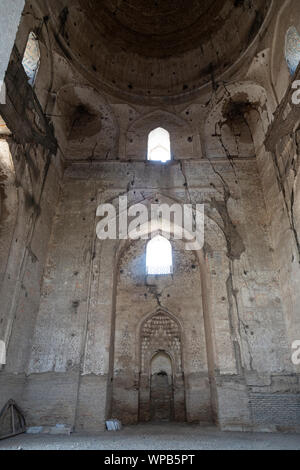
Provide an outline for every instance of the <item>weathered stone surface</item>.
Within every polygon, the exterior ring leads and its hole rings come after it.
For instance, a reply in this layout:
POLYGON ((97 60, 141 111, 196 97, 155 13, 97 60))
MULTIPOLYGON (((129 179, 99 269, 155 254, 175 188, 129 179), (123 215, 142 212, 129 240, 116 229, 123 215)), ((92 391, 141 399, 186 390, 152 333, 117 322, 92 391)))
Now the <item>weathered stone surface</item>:
MULTIPOLYGON (((222 430, 300 430, 300 366, 292 363, 292 343, 300 338, 300 249, 299 106, 292 103, 293 81, 300 78, 299 68, 292 78, 284 55, 286 30, 293 24, 300 31, 299 1, 277 2, 194 1, 188 10, 181 1, 155 2, 155 8, 133 0, 114 8, 114 2, 53 1, 27 0, 14 46, 12 42, 16 29, 7 30, 6 59, 0 46, 0 78, 6 69, 7 102, 0 106, 0 336, 6 347, 6 363, 0 366, 0 409, 11 397, 24 409, 29 426, 52 430, 61 422, 69 429, 95 432, 104 429, 106 419, 120 419, 123 424, 163 420, 218 424, 222 430), (96 234, 98 205, 111 202, 118 210, 119 196, 127 196, 130 207, 137 203, 148 209, 151 204, 205 204, 205 242, 202 251, 186 251, 184 242, 171 235, 173 275, 153 277, 146 275, 146 240, 99 240, 96 234), (166 164, 146 161, 148 133, 159 126, 170 133, 172 160, 166 164), (40 51, 40 63, 33 87, 28 82, 22 60, 30 31, 36 35, 40 51), (7 50, 12 51, 8 67, 7 50)), ((7 24, 17 10, 10 6, 6 12, 7 24)))

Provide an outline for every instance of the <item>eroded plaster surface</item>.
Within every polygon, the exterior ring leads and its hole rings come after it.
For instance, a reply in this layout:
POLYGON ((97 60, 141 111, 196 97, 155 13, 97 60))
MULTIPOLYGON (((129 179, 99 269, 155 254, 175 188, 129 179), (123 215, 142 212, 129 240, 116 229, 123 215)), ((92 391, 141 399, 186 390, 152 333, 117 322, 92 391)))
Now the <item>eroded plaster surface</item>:
POLYGON ((62 422, 78 430, 99 431, 107 418, 120 418, 125 424, 169 419, 181 422, 216 423, 222 429, 290 431, 300 429, 300 369, 291 359, 293 342, 300 339, 299 308, 300 257, 299 106, 292 103, 293 83, 300 75, 299 68, 292 77, 285 56, 285 36, 289 27, 300 28, 298 1, 193 2, 191 10, 182 9, 182 2, 156 2, 146 16, 141 8, 145 2, 51 2, 27 1, 6 74, 7 101, 0 106, 0 283, 0 340, 6 344, 6 363, 0 370, 0 407, 13 397, 25 411, 28 425, 55 425, 62 422), (120 195, 128 197, 128 204, 204 204, 205 219, 205 244, 200 251, 186 251, 184 242, 171 237, 174 264, 172 274, 164 277, 146 276, 146 240, 98 240, 96 233, 98 204, 111 203, 117 208, 120 195), (170 133, 172 160, 166 164, 147 161, 148 132, 161 126, 170 133), (21 62, 31 32, 39 40, 40 64, 34 85, 29 83, 21 62), (158 33, 151 42, 146 40, 153 29, 158 33))

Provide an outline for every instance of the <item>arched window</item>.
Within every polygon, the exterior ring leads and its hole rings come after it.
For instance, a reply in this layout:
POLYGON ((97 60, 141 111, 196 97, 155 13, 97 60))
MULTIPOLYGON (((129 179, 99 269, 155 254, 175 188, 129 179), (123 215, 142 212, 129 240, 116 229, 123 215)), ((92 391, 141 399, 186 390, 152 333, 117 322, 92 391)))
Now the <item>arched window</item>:
POLYGON ((155 237, 147 244, 146 259, 147 275, 165 275, 172 274, 173 270, 172 247, 170 242, 165 238, 159 235, 155 237))
POLYGON ((37 37, 32 31, 29 35, 27 43, 22 62, 22 64, 28 78, 28 81, 31 86, 34 86, 38 71, 40 63, 40 52, 39 43, 37 37))
POLYGON ((300 60, 300 36, 295 26, 291 26, 288 30, 286 34, 285 51, 285 55, 286 61, 290 71, 291 75, 294 75, 299 64, 300 60))
POLYGON ((148 139, 148 160, 153 161, 157 161, 166 162, 171 160, 171 152, 170 135, 168 131, 162 128, 158 128, 150 132, 148 139))

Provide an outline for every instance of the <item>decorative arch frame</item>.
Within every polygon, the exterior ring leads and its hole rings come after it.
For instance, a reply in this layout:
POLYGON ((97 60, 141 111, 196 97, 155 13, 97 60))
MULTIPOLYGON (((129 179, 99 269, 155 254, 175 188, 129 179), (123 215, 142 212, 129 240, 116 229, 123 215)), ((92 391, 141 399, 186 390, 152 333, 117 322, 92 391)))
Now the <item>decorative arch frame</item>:
MULTIPOLYGON (((215 423, 222 427, 227 418, 221 413, 225 405, 220 393, 221 384, 218 379, 223 375, 235 376, 241 373, 239 359, 236 355, 235 345, 232 335, 227 303, 217 301, 221 291, 226 297, 228 277, 230 273, 230 264, 228 258, 228 248, 224 234, 220 225, 222 221, 217 219, 217 215, 206 212, 206 242, 205 249, 194 253, 198 261, 199 269, 199 281, 202 293, 202 314, 207 356, 208 380, 210 387, 211 415, 215 423), (221 314, 223 320, 220 325, 217 320, 221 314), (225 268, 219 272, 220 262, 225 268), (225 357, 222 353, 224 346, 227 352, 225 357)), ((104 307, 101 313, 101 329, 99 322, 99 305, 93 302, 89 304, 86 315, 86 323, 98 325, 96 330, 91 334, 86 330, 87 339, 83 342, 81 369, 84 375, 92 374, 107 377, 106 404, 104 419, 110 419, 113 415, 113 390, 115 355, 115 331, 117 308, 116 296, 119 277, 121 259, 132 244, 137 243, 133 240, 97 240, 95 235, 93 250, 94 255, 91 260, 91 271, 94 275, 89 288, 92 295, 100 295, 104 307), (103 348, 109 350, 109 359, 99 353, 103 348), (104 264, 101 255, 104 249, 106 254, 104 264), (108 327, 103 328, 103 320, 108 327), (102 285, 104 278, 107 282, 102 285)), ((163 203, 182 203, 186 201, 165 193, 149 190, 146 194, 142 191, 131 190, 127 193, 129 206, 139 203, 148 204, 152 201, 163 203)), ((118 207, 118 192, 107 190, 98 194, 97 204, 109 202, 118 207)), ((138 368, 134 367, 132 379, 138 384, 138 368)), ((235 416, 239 411, 234 408, 231 414, 235 416)), ((138 392, 136 387, 132 392, 137 397, 138 392)), ((248 361, 245 353, 242 360, 248 361)), ((133 416, 132 423, 136 422, 133 416)), ((134 415, 130 412, 129 417, 134 415)))
POLYGON ((171 160, 172 158, 171 145, 171 141, 170 134, 167 130, 162 127, 158 127, 154 129, 148 134, 147 151, 147 157, 148 161, 159 161, 163 163, 165 163, 171 160), (156 148, 162 148, 168 156, 168 158, 159 160, 159 159, 152 158, 151 156, 156 148), (153 142, 155 138, 155 133, 157 136, 159 132, 162 135, 160 136, 161 142, 156 136, 157 144, 155 148, 153 142))
MULTIPOLYGON (((253 107, 253 111, 257 111, 259 115, 262 135, 262 141, 263 141, 268 129, 268 123, 271 122, 272 116, 272 112, 265 88, 253 81, 241 81, 237 82, 233 82, 226 85, 226 92, 220 97, 221 90, 214 95, 205 124, 205 135, 210 137, 206 141, 206 154, 208 157, 212 157, 210 148, 207 144, 208 140, 212 141, 212 136, 217 136, 219 131, 226 122, 226 118, 223 113, 224 107, 230 103, 244 103, 248 106, 253 107)), ((219 142, 218 143, 221 154, 223 151, 219 142)))
MULTIPOLYGON (((218 370, 223 370, 232 374, 236 373, 236 365, 233 346, 228 323, 224 332, 228 346, 228 350, 233 352, 224 360, 218 352, 218 348, 216 340, 214 313, 214 285, 211 273, 211 268, 205 253, 201 250, 195 253, 199 264, 201 275, 198 280, 201 285, 204 322, 209 380, 211 392, 213 415, 218 422, 218 414, 216 372, 218 370)), ((102 251, 103 244, 107 244, 108 253, 111 258, 110 265, 113 266, 111 275, 112 283, 111 293, 112 297, 111 326, 111 331, 112 337, 109 341, 109 344, 114 344, 114 335, 116 316, 116 291, 119 275, 120 261, 125 252, 136 241, 132 240, 125 240, 117 241, 109 240, 102 242, 97 242, 96 247, 95 268, 101 271, 101 267, 96 268, 98 264, 97 257, 97 250, 102 251)), ((182 200, 160 193, 153 191, 147 196, 141 194, 138 201, 139 196, 132 190, 127 194, 130 206, 137 203, 148 204, 159 199, 160 203, 168 202, 169 204, 176 203, 185 203, 182 200)), ((215 248, 223 251, 225 261, 227 249, 224 235, 214 220, 208 214, 207 221, 209 225, 209 233, 215 238, 210 241, 214 244, 215 248)), ((113 346, 110 353, 108 380, 108 389, 107 396, 106 417, 111 418, 112 412, 114 348, 113 346)), ((92 365, 91 358, 94 354, 87 343, 85 355, 88 362, 84 359, 83 367, 84 373, 99 373, 92 365)), ((98 203, 110 202, 118 206, 118 199, 109 192, 102 193, 101 198, 98 203)), ((224 291, 226 288, 226 271, 224 274, 224 291)), ((138 375, 138 368, 136 372, 138 375)))
MULTIPOLYGON (((142 331, 146 323, 152 318, 157 315, 161 313, 172 320, 178 327, 180 333, 180 337, 181 343, 183 340, 182 333, 183 329, 183 325, 175 314, 170 312, 169 310, 164 307, 159 307, 153 311, 152 311, 145 316, 140 321, 137 326, 136 333, 136 357, 139 358, 138 362, 138 366, 139 372, 141 369, 140 353, 141 345, 141 337, 142 331)), ((184 366, 184 356, 182 353, 181 361, 184 366)))
POLYGON ((150 132, 157 128, 161 127, 170 133, 171 152, 171 160, 191 158, 196 158, 196 150, 194 142, 194 131, 189 122, 182 117, 168 111, 158 109, 136 119, 129 127, 126 134, 126 151, 125 149, 126 158, 135 160, 142 159, 147 162, 148 146, 148 137, 150 132))
MULTIPOLYGON (((184 376, 182 336, 182 326, 178 319, 165 308, 159 307, 153 312, 147 315, 142 319, 137 328, 137 338, 136 345, 138 349, 136 354, 139 359, 139 370, 138 374, 139 380, 139 404, 138 408, 139 416, 139 421, 148 421, 151 417, 150 403, 151 387, 151 363, 153 358, 160 352, 164 352, 170 358, 172 366, 173 394, 174 406, 174 419, 178 421, 186 421, 186 386, 184 376), (147 347, 144 342, 143 334, 146 334, 144 330, 148 323, 156 317, 164 318, 177 326, 174 332, 174 337, 170 339, 170 343, 165 346, 162 342, 161 349, 157 349, 157 344, 150 345, 150 350, 146 354, 143 346, 147 347), (180 362, 174 358, 179 354, 180 362), (176 349, 180 348, 179 353, 176 349), (144 353, 147 356, 143 357, 144 353)), ((164 336, 162 341, 166 341, 164 336)))

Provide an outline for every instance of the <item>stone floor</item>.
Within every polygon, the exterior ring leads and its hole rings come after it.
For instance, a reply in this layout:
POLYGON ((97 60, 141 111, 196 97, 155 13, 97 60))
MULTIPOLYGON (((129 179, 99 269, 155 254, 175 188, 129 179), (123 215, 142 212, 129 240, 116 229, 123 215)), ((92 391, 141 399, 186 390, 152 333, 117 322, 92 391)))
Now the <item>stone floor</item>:
POLYGON ((230 450, 259 450, 263 449, 270 450, 300 450, 300 435, 292 434, 277 434, 226 432, 221 432, 213 428, 201 428, 195 425, 165 424, 167 425, 141 425, 124 428, 121 432, 115 433, 102 432, 96 435, 76 434, 69 436, 29 435, 22 435, 9 440, 0 441, 0 450, 127 450, 230 450))

